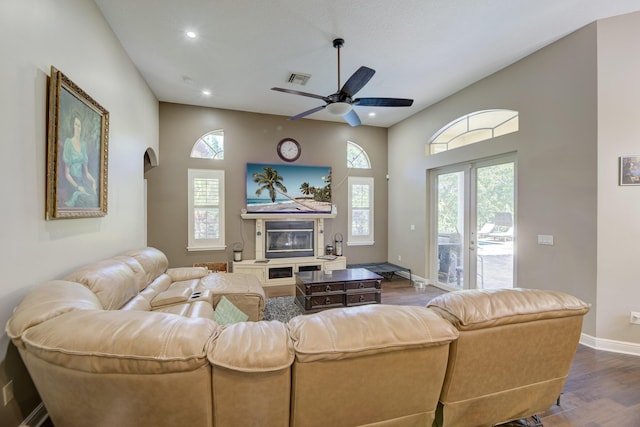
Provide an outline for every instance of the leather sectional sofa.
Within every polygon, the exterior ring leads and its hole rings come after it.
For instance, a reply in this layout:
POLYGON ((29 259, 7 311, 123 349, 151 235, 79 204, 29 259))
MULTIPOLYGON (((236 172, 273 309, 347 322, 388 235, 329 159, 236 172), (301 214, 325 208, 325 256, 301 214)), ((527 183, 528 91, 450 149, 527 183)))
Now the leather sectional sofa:
POLYGON ((536 290, 459 291, 433 299, 428 307, 374 305, 337 309, 296 317, 285 324, 275 321, 263 321, 264 293, 253 276, 234 273, 213 273, 197 268, 168 269, 165 255, 153 248, 145 248, 84 267, 61 280, 50 281, 33 289, 18 306, 5 328, 23 359, 55 426, 307 426, 487 426, 531 415, 550 407, 561 391, 578 342, 583 315, 589 310, 588 305, 568 294, 536 290), (247 315, 250 321, 221 325, 214 320, 224 298, 247 315))

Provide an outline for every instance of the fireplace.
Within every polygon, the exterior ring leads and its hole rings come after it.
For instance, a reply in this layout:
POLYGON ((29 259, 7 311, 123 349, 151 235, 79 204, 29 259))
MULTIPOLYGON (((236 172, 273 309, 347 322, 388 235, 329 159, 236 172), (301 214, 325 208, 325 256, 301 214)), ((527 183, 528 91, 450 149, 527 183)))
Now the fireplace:
POLYGON ((315 221, 265 221, 265 259, 276 258, 309 257, 314 255, 314 229, 315 221))

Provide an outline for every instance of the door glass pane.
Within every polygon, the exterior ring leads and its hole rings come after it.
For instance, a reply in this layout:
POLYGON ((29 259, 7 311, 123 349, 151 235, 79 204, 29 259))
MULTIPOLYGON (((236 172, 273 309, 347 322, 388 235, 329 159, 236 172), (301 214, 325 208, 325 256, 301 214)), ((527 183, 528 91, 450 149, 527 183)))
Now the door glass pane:
POLYGON ((477 168, 476 198, 477 238, 477 280, 476 287, 481 288, 512 288, 514 284, 514 222, 514 162, 477 168))
POLYGON ((464 262, 463 244, 464 240, 464 206, 465 202, 464 187, 464 171, 440 174, 437 178, 437 225, 438 247, 438 282, 451 286, 460 288, 464 286, 463 268, 464 262))

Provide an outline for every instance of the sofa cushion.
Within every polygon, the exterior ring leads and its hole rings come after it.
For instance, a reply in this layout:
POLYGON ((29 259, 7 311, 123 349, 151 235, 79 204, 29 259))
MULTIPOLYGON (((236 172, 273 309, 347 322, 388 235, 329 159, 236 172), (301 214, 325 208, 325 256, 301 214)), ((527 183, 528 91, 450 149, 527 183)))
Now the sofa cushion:
POLYGON ((466 290, 451 292, 438 296, 429 302, 428 307, 436 311, 443 317, 452 323, 460 330, 472 330, 508 324, 522 323, 535 320, 557 318, 587 314, 590 306, 576 297, 561 292, 533 289, 515 288, 513 289, 488 289, 466 290))
POLYGON ((208 364, 206 356, 211 341, 217 336, 218 328, 216 323, 210 319, 200 318, 188 318, 156 312, 120 311, 90 311, 83 310, 66 313, 27 330, 23 335, 23 340, 28 351, 38 358, 53 364, 75 370, 98 373, 123 375, 130 374, 156 374, 174 372, 192 371, 208 364))
POLYGON ((120 310, 128 310, 147 311, 151 311, 151 306, 149 301, 142 295, 140 294, 135 297, 127 302, 120 310))
POLYGON ((157 249, 150 247, 146 247, 126 252, 122 255, 130 256, 136 259, 141 265, 145 272, 145 286, 149 284, 159 276, 167 271, 168 267, 168 260, 164 253, 157 249))
POLYGON ((85 266, 67 276, 65 280, 77 282, 87 286, 99 299, 104 309, 109 310, 116 310, 121 307, 138 293, 138 284, 136 274, 127 263, 113 259, 108 259, 85 266))
POLYGON ((294 355, 290 339, 285 324, 277 321, 261 321, 257 322, 243 322, 230 325, 222 330, 209 351, 208 358, 213 365, 222 367, 242 372, 268 372, 287 368, 293 363, 294 355))
POLYGON ((249 316, 243 312, 234 305, 223 295, 220 300, 215 309, 214 319, 218 324, 224 325, 241 322, 245 322, 248 320, 249 316))
POLYGON ((356 307, 329 309, 315 314, 295 317, 288 322, 289 329, 298 361, 307 362, 322 360, 339 360, 377 353, 447 344, 458 337, 458 332, 453 326, 428 309, 414 306, 370 305, 356 307))
POLYGON ((27 329, 68 312, 78 310, 103 310, 102 306, 96 295, 84 286, 78 283, 59 280, 54 280, 42 284, 33 288, 16 308, 11 318, 6 325, 6 330, 9 337, 13 339, 19 338, 27 329))

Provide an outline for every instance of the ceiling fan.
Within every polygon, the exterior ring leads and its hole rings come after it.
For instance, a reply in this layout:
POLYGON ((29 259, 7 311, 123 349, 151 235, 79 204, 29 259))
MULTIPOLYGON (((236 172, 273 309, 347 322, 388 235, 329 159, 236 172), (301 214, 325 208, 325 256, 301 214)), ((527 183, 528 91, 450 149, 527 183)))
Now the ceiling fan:
POLYGON ((338 91, 328 96, 323 96, 300 91, 283 88, 273 87, 272 90, 298 95, 319 99, 324 101, 325 105, 319 106, 291 117, 288 120, 295 120, 304 117, 322 110, 326 108, 332 114, 342 116, 347 123, 352 126, 357 126, 361 124, 360 118, 352 107, 357 106, 390 107, 401 107, 412 106, 413 99, 371 97, 354 99, 354 95, 370 80, 376 71, 363 65, 347 80, 344 86, 340 87, 340 50, 344 44, 344 39, 338 38, 333 40, 333 47, 338 49, 338 91))

